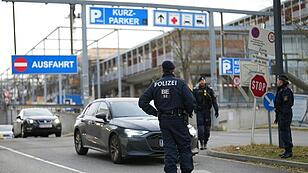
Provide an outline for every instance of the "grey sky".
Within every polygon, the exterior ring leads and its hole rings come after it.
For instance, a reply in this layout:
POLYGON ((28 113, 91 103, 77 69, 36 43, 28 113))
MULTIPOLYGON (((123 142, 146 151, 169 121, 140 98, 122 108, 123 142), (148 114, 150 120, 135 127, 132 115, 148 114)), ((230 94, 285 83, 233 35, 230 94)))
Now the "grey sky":
MULTIPOLYGON (((41 40, 49 33, 58 26, 69 26, 69 19, 67 19, 69 12, 69 5, 43 4, 19 3, 15 3, 17 36, 17 54, 22 55, 28 51, 37 43, 41 40)), ((272 5, 273 0, 176 0, 172 1, 160 0, 148 0, 142 2, 155 3, 161 3, 165 4, 197 6, 207 7, 224 8, 246 10, 253 10, 257 11, 272 5)), ((12 4, 10 3, 0 2, 0 56, 1 60, 0 67, 0 74, 11 66, 11 56, 14 54, 13 39, 12 4)), ((225 23, 236 19, 243 15, 235 15, 229 14, 224 17, 225 23)), ((215 22, 218 26, 220 22, 219 15, 216 15, 215 22)), ((91 37, 96 38, 102 35, 96 35, 93 32, 91 37)), ((140 36, 140 32, 133 32, 129 35, 135 34, 140 36)), ((123 47, 128 47, 129 44, 122 44, 123 47)), ((76 12, 80 12, 80 7, 77 7, 76 12)), ((81 24, 78 20, 75 26, 81 24)), ((146 28, 153 29, 150 26, 146 28)), ((155 29, 164 29, 155 27, 155 29)), ((125 42, 125 39, 121 40, 125 42)))

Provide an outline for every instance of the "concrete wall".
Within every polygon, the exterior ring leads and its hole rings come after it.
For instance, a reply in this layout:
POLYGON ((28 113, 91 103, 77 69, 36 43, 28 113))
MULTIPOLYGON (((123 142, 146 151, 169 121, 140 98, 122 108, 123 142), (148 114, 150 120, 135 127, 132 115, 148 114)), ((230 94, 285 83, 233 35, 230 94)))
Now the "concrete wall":
MULTIPOLYGON (((217 120, 219 122, 214 125, 217 125, 218 127, 228 131, 243 129, 250 129, 252 126, 253 112, 253 108, 221 108, 220 111, 220 115, 217 120)), ((260 108, 256 110, 256 127, 261 126, 268 125, 268 113, 265 108, 260 108)), ((275 114, 276 113, 272 112, 270 113, 271 117, 271 122, 273 123, 275 119, 275 114)))
POLYGON ((76 118, 79 114, 71 113, 60 113, 59 116, 59 118, 62 123, 62 134, 68 134, 73 132, 74 126, 74 125, 76 118))
POLYGON ((0 110, 0 124, 7 124, 7 118, 6 111, 0 110))

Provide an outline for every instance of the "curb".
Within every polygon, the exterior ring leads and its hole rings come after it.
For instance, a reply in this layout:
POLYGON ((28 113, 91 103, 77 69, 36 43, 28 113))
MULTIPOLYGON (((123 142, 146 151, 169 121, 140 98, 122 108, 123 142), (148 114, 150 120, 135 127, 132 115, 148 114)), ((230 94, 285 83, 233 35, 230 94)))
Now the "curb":
POLYGON ((74 136, 74 133, 66 133, 68 134, 64 134, 63 137, 69 137, 74 136))
POLYGON ((245 161, 259 162, 267 164, 273 164, 277 165, 286 166, 297 168, 301 168, 308 169, 308 163, 304 163, 289 161, 284 160, 270 159, 261 157, 244 155, 227 153, 223 152, 214 151, 210 149, 208 149, 206 153, 207 155, 215 157, 230 159, 241 161, 245 161))

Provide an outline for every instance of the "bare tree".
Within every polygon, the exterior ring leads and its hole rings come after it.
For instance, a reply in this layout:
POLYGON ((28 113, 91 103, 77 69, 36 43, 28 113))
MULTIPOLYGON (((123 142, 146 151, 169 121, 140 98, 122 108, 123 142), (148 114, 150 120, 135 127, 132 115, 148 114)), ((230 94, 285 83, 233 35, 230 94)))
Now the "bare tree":
MULTIPOLYGON (((200 35, 199 34, 203 35, 205 33, 201 31, 194 30, 176 29, 176 31, 171 34, 171 38, 173 43, 173 48, 175 56, 174 57, 175 61, 180 67, 178 71, 183 79, 187 82, 188 85, 192 86, 192 73, 197 74, 203 74, 204 72, 204 66, 206 63, 206 49, 199 45, 198 44, 196 38, 200 39, 200 35)), ((205 38, 200 42, 204 43, 206 41, 205 38)))

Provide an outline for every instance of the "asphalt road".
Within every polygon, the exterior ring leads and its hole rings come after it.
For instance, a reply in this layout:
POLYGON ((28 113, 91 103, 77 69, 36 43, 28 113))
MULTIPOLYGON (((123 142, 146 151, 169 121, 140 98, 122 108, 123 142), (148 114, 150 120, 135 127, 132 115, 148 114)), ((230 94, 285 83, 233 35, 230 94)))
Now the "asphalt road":
MULTIPOLYGON (((104 155, 99 152, 90 150, 87 156, 80 156, 75 153, 73 143, 73 138, 69 137, 55 138, 56 137, 44 138, 30 138, 23 139, 1 140, 0 143, 0 173, 51 173, 55 172, 60 173, 77 172, 100 173, 104 172, 109 173, 159 173, 163 172, 163 166, 162 159, 158 158, 141 158, 129 159, 125 164, 117 165, 111 162, 108 156, 104 155)), ((195 170, 194 173, 222 173, 226 172, 231 173, 283 173, 287 171, 281 169, 235 161, 222 159, 206 156, 205 151, 202 151, 194 157, 195 170)), ((210 145, 222 145, 221 144, 226 145, 234 139, 237 141, 247 141, 248 132, 240 133, 231 133, 213 132, 210 145)), ((261 130, 260 135, 267 137, 261 130)))

